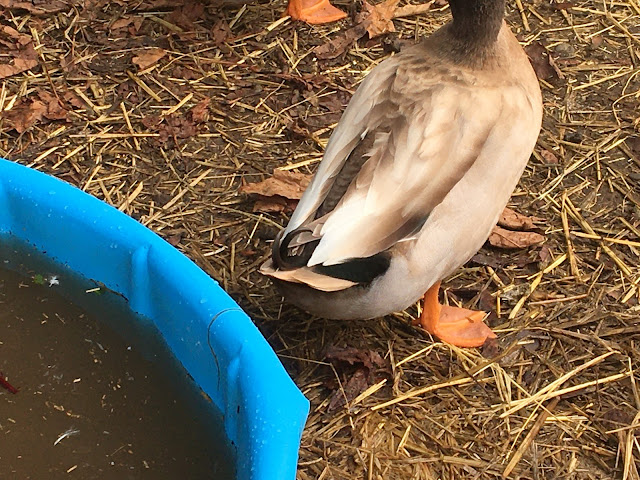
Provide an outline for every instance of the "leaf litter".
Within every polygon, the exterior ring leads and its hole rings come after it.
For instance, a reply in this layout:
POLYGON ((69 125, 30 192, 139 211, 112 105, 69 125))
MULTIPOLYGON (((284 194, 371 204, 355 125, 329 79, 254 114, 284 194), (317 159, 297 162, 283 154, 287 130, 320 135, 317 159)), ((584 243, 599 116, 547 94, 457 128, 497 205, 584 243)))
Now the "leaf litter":
POLYGON ((279 169, 273 171, 273 176, 261 182, 245 184, 240 188, 240 192, 243 193, 257 196, 257 200, 254 205, 253 212, 276 212, 293 211, 294 209, 311 180, 311 175, 279 169))

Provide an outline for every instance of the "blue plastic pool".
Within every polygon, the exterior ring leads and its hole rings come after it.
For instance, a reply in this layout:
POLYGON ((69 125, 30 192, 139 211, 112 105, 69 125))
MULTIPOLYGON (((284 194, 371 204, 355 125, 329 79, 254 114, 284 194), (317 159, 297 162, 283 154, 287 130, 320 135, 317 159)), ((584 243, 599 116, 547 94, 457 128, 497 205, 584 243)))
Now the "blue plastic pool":
POLYGON ((89 279, 97 281, 128 299, 131 309, 154 322, 175 356, 223 414, 225 430, 237 453, 238 480, 291 480, 295 478, 300 438, 310 404, 291 380, 273 351, 246 314, 212 279, 185 256, 141 224, 101 201, 58 179, 0 158, 0 243, 5 239, 18 240, 33 246, 52 260, 89 279))

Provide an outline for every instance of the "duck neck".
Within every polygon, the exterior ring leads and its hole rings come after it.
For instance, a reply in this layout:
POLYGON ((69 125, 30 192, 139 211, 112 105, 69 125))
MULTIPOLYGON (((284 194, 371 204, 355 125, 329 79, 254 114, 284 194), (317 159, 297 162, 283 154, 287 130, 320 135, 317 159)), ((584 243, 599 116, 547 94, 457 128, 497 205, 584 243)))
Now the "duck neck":
POLYGON ((505 4, 505 0, 449 0, 450 7, 453 18, 450 33, 457 43, 466 50, 468 54, 478 54, 492 46, 496 41, 503 22, 505 4))

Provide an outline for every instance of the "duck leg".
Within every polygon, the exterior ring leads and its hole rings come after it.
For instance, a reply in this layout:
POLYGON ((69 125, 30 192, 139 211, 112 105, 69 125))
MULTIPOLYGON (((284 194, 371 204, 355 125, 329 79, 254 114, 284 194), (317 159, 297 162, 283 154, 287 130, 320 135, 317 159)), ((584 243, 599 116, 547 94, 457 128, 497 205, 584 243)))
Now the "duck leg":
POLYGON ((475 347, 482 346, 487 338, 496 338, 495 334, 482 322, 486 316, 485 312, 469 310, 462 308, 441 305, 438 300, 438 293, 441 282, 437 282, 424 294, 423 309, 419 322, 426 330, 444 342, 460 347, 475 347))
POLYGON ((333 22, 345 18, 347 14, 332 5, 329 0, 289 0, 286 14, 297 20, 301 20, 311 24, 319 24, 333 22))

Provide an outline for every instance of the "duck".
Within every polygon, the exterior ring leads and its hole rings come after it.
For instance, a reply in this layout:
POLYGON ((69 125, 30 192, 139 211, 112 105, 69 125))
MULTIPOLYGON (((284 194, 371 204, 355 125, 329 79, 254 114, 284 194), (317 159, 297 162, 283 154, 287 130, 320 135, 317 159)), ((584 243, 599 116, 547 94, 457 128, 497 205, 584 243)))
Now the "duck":
POLYGON ((311 24, 321 24, 334 22, 346 18, 347 14, 341 10, 332 5, 329 0, 290 0, 284 15, 288 15, 295 20, 299 20, 311 24))
POLYGON ((423 298, 423 307, 417 322, 438 340, 460 347, 478 347, 497 335, 484 323, 487 313, 439 303, 440 283, 464 264, 483 246, 519 181, 537 141, 541 127, 543 108, 538 79, 523 49, 505 21, 505 0, 449 0, 452 19, 432 34, 374 67, 357 88, 328 142, 321 162, 285 228, 274 239, 270 257, 259 270, 272 279, 287 301, 318 317, 343 320, 372 319, 405 309, 423 298))

